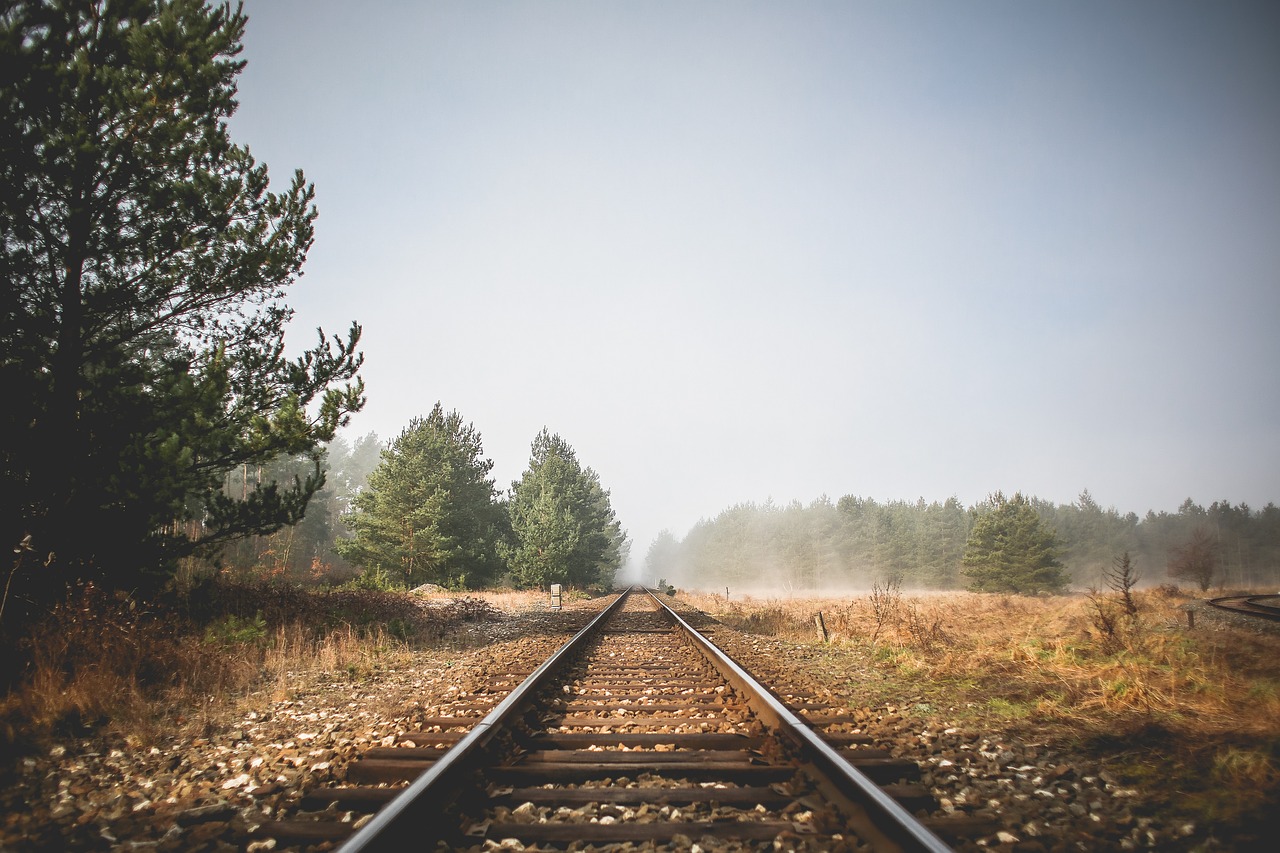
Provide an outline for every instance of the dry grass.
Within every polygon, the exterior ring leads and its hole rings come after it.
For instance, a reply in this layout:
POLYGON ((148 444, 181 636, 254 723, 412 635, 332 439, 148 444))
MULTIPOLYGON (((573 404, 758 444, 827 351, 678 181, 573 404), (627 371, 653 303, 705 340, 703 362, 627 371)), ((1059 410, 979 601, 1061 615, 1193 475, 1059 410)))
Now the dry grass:
MULTIPOLYGON (((25 642, 21 652, 27 661, 23 677, 0 701, 0 754, 26 749, 50 736, 77 735, 104 728, 129 739, 147 743, 175 725, 201 731, 210 729, 224 708, 251 689, 265 690, 279 698, 289 697, 310 675, 340 672, 356 682, 405 659, 415 645, 461 649, 473 640, 460 630, 463 623, 490 617, 494 610, 516 612, 544 605, 545 594, 505 591, 460 596, 444 593, 429 596, 418 617, 403 619, 398 608, 378 600, 360 623, 346 618, 354 602, 320 598, 318 605, 289 600, 287 606, 257 598, 252 603, 287 615, 273 624, 261 615, 226 614, 197 625, 174 610, 151 610, 128 598, 108 595, 90 586, 73 593, 25 642), (338 605, 337 614, 319 608, 338 605)), ((218 593, 235 603, 245 595, 238 588, 218 593)))
POLYGON ((951 721, 969 721, 990 730, 1018 732, 1031 739, 1056 742, 1090 754, 1133 783, 1146 786, 1169 809, 1192 819, 1225 820, 1261 810, 1280 793, 1280 632, 1203 617, 1189 630, 1186 609, 1193 597, 1168 587, 1135 593, 1138 615, 1121 619, 1109 633, 1097 622, 1097 603, 1082 595, 1037 598, 968 593, 899 595, 895 598, 757 599, 681 593, 685 600, 737 628, 812 646, 822 645, 812 618, 820 610, 832 637, 815 669, 819 676, 858 704, 902 703, 908 696, 951 721), (877 678, 859 677, 871 669, 877 678))
POLYGON ((949 688, 971 683, 985 699, 993 690, 1008 702, 1034 697, 1040 710, 1069 720, 1092 711, 1154 713, 1184 718, 1199 730, 1280 734, 1280 635, 1217 624, 1187 631, 1186 605, 1193 599, 1184 595, 1150 591, 1137 593, 1138 616, 1114 637, 1103 637, 1092 619, 1093 604, 1084 596, 1024 597, 971 593, 900 595, 889 605, 870 596, 848 599, 734 599, 705 594, 681 594, 687 601, 737 628, 799 642, 819 642, 813 618, 821 610, 835 649, 870 651, 873 658, 949 688))

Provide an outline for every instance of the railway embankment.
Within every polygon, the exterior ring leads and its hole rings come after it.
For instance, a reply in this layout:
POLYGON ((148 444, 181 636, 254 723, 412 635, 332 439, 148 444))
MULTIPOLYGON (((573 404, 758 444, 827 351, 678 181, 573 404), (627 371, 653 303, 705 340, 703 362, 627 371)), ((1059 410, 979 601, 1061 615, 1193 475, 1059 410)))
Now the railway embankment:
MULTIPOLYGON (((434 708, 491 681, 493 673, 559 646, 596 602, 576 602, 564 613, 528 607, 469 625, 474 642, 450 648, 395 650, 376 667, 304 672, 259 692, 211 701, 202 719, 143 737, 111 730, 54 737, 7 769, 0 795, 0 845, 6 849, 155 850, 289 849, 254 833, 262 824, 297 809, 308 792, 341 782, 351 761, 370 747, 408 736, 434 708)), ((787 636, 781 631, 737 630, 722 613, 720 619, 702 615, 696 620, 731 654, 763 679, 848 708, 848 727, 895 755, 917 762, 941 812, 994 820, 999 827, 984 846, 1006 850, 1262 849, 1253 824, 1239 824, 1229 815, 1193 811, 1180 780, 1160 777, 1158 755, 1179 761, 1193 747, 1178 730, 1176 712, 1140 713, 1128 706, 1084 708, 1074 726, 1048 685, 1038 712, 1036 697, 984 689, 982 683, 936 683, 914 657, 858 642, 787 636)), ((1246 786, 1270 772, 1252 758, 1265 735, 1226 735, 1200 755, 1217 783, 1246 786)), ((1011 660, 1003 678, 1021 689, 1032 682, 1033 662, 1011 660)), ((1171 619, 1152 627, 1181 642, 1171 619)), ((1266 660, 1256 661, 1255 683, 1266 683, 1266 660)), ((360 821, 355 812, 333 818, 360 821)))

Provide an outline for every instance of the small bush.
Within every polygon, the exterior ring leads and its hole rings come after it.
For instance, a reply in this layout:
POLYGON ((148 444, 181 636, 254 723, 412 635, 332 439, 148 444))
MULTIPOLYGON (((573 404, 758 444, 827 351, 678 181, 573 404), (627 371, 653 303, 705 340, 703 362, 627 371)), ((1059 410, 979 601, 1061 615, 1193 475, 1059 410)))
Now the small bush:
POLYGON ((341 589, 371 590, 384 592, 401 591, 405 588, 393 579, 386 571, 379 569, 366 569, 342 585, 341 589))
POLYGON ((227 646, 241 646, 245 645, 262 646, 266 644, 267 630, 266 622, 260 611, 252 617, 244 618, 230 614, 220 621, 209 626, 205 633, 205 642, 227 646))
POLYGON ((397 617, 390 620, 386 626, 387 633, 391 636, 399 640, 407 642, 414 636, 414 630, 411 624, 403 619, 397 617))

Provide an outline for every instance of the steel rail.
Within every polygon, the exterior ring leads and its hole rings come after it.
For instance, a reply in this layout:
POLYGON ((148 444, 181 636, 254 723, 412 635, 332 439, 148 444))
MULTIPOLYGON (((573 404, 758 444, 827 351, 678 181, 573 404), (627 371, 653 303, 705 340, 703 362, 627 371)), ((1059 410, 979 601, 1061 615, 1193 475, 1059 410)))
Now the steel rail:
POLYGON ((863 773, 851 765, 800 717, 735 661, 689 624, 651 590, 646 590, 653 599, 686 634, 728 681, 741 691, 755 712, 789 735, 801 748, 804 758, 814 764, 847 796, 871 813, 875 825, 905 850, 947 853, 952 849, 863 773))
POLYGON ((1206 603, 1217 608, 1230 612, 1243 614, 1276 621, 1280 621, 1280 595, 1272 594, 1256 595, 1231 596, 1209 599, 1206 603))
POLYGON ((623 603, 630 593, 629 588, 514 689, 451 749, 378 812, 370 821, 347 840, 340 849, 340 853, 363 853, 367 851, 399 851, 407 849, 422 849, 441 832, 449 828, 440 826, 438 814, 459 792, 458 780, 476 768, 485 748, 567 658, 577 653, 581 647, 623 603))

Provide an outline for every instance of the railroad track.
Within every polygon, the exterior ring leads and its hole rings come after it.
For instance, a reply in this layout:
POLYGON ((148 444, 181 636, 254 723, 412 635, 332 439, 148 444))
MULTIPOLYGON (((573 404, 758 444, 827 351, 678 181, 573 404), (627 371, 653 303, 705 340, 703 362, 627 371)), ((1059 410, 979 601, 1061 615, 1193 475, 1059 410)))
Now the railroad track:
POLYGON ((638 589, 623 595, 526 679, 523 673, 496 673, 485 691, 442 715, 421 720, 422 730, 366 751, 347 768, 346 786, 309 791, 300 814, 258 826, 256 834, 289 845, 341 845, 343 853, 410 849, 493 849, 497 843, 516 849, 690 849, 692 845, 735 850, 950 850, 933 830, 948 834, 980 833, 991 828, 954 820, 920 821, 910 811, 935 807, 915 765, 873 748, 840 711, 793 696, 786 705, 652 594, 638 589))
POLYGON ((1272 594, 1269 595, 1231 596, 1212 599, 1207 602, 1211 605, 1220 609, 1275 621, 1280 621, 1280 595, 1272 594))

